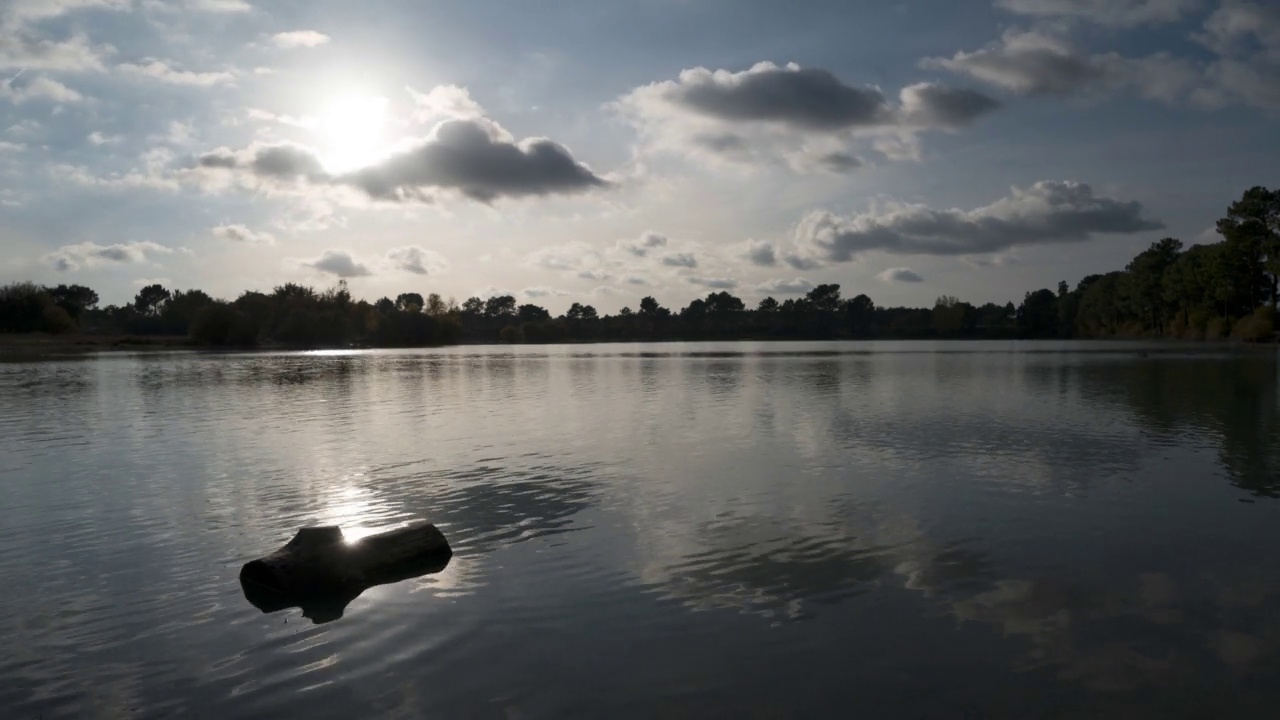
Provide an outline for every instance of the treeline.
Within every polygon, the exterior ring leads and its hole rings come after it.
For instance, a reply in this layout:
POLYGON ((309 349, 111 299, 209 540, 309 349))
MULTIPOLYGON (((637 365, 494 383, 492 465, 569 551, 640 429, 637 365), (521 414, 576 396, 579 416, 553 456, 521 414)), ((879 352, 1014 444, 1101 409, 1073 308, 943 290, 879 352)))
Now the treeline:
POLYGON ((45 288, 26 282, 0 288, 0 332, 89 332, 105 334, 182 335, 206 345, 369 346, 412 346, 470 342, 542 343, 547 342, 743 339, 1087 338, 1148 338, 1273 340, 1280 273, 1280 192, 1256 186, 1231 205, 1216 227, 1223 241, 1184 248, 1179 240, 1165 237, 1137 255, 1123 270, 1083 278, 1073 290, 1067 283, 1027 293, 1020 303, 974 305, 949 296, 940 297, 930 308, 878 307, 865 293, 843 299, 839 284, 821 284, 800 298, 779 301, 767 296, 753 308, 727 291, 712 293, 678 310, 663 307, 653 296, 641 299, 636 310, 624 306, 616 315, 600 315, 593 306, 575 303, 559 318, 537 304, 518 304, 514 296, 471 297, 459 305, 436 294, 406 293, 372 303, 353 299, 344 281, 324 292, 292 283, 277 287, 271 293, 247 292, 232 302, 217 300, 198 290, 169 290, 157 284, 143 288, 131 304, 98 309, 98 294, 78 284, 45 288))

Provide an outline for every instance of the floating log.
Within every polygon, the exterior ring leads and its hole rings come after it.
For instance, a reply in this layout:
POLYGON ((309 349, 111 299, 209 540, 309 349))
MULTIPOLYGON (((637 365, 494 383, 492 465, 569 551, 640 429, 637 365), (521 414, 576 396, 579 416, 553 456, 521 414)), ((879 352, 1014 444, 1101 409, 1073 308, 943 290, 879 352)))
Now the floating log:
POLYGON ((274 553, 245 564, 240 571, 240 581, 247 599, 266 613, 297 606, 317 624, 339 618, 347 604, 369 587, 396 582, 442 570, 449 562, 452 552, 445 537, 433 524, 423 522, 347 542, 339 526, 304 527, 285 545, 274 553))

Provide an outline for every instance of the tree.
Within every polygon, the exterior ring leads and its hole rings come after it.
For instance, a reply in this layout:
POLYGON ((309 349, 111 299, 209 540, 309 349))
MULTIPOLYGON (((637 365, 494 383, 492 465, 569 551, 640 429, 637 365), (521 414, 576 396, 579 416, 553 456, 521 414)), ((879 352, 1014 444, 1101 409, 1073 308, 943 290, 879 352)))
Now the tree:
POLYGON ((778 312, 780 306, 777 300, 770 296, 768 296, 761 300, 757 307, 757 311, 763 313, 774 313, 778 312))
POLYGON ((522 322, 536 322, 551 319, 550 312, 539 306, 532 304, 525 304, 518 307, 517 314, 522 322))
POLYGON ((1182 248, 1182 242, 1172 238, 1163 238, 1138 255, 1125 267, 1128 274, 1129 303, 1132 312, 1149 329, 1155 330, 1163 334, 1166 314, 1163 286, 1163 277, 1166 269, 1176 261, 1182 248))
POLYGON ((582 306, 581 315, 581 319, 586 320, 593 320, 598 319, 598 312, 592 305, 582 306))
POLYGON ((629 317, 634 314, 632 310, 628 307, 625 306, 619 310, 619 316, 624 317, 629 317))
POLYGON ((659 303, 651 296, 645 296, 640 302, 639 308, 640 308, 639 314, 643 316, 648 316, 653 317, 663 315, 670 315, 669 311, 661 307, 659 303))
POLYGON ((1275 308, 1277 301, 1277 279, 1280 275, 1280 190, 1272 191, 1260 186, 1247 190, 1240 199, 1229 206, 1226 216, 1217 222, 1217 231, 1223 236, 1230 251, 1235 255, 1235 271, 1244 275, 1237 275, 1240 301, 1247 299, 1251 311, 1263 300, 1269 300, 1275 308))
POLYGON ((421 312, 425 306, 425 302, 421 294, 414 292, 402 293, 396 297, 395 304, 397 309, 406 312, 421 312))
POLYGON ((845 317, 845 324, 849 332, 855 336, 865 336, 870 335, 873 329, 874 318, 876 309, 872 300, 865 294, 859 294, 853 298, 845 301, 842 305, 845 317))
POLYGON ((374 303, 374 309, 380 314, 389 314, 396 310, 396 305, 392 300, 386 297, 382 297, 374 303))
POLYGON ((948 337, 959 335, 964 327, 967 303, 963 303, 956 297, 943 295, 936 300, 932 313, 933 327, 939 336, 948 337))
POLYGON ((53 301, 73 319, 78 320, 87 311, 96 308, 99 301, 99 296, 95 291, 85 286, 60 284, 48 292, 53 301))
POLYGON ((449 313, 449 306, 439 294, 435 292, 428 294, 423 310, 426 314, 434 317, 438 317, 449 313))
POLYGON ((1019 333, 1024 337, 1039 338, 1055 337, 1057 333, 1057 322, 1058 316, 1056 295, 1050 289, 1043 289, 1026 293, 1022 306, 1017 309, 1017 321, 1019 333))
POLYGON ((840 284, 820 284, 808 293, 805 297, 812 305, 815 310, 826 312, 833 312, 838 309, 840 298, 840 284))
POLYGON ((511 317, 516 315, 516 299, 510 295, 490 297, 484 304, 484 316, 492 318, 511 317))
POLYGON ((745 311, 745 305, 742 300, 732 295, 726 291, 719 291, 721 292, 709 294, 705 301, 708 310, 713 313, 724 314, 745 311))
POLYGON ((471 297, 462 303, 461 310, 463 315, 473 317, 477 317, 484 314, 486 305, 485 301, 478 297, 471 297))
POLYGON ((153 284, 142 288, 136 295, 134 303, 135 308, 140 314, 150 317, 158 315, 160 310, 160 305, 171 297, 171 292, 159 284, 153 284))

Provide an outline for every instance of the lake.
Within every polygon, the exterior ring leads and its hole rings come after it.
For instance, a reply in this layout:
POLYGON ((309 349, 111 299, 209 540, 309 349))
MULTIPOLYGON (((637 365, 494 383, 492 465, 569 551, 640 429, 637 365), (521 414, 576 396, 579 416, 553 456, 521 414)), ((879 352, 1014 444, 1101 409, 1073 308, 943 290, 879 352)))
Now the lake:
POLYGON ((1280 421, 1275 350, 1206 345, 1024 342, 843 342, 460 347, 437 350, 235 354, 116 354, 0 365, 0 716, 5 718, 160 717, 251 718, 647 718, 1276 717, 1280 690, 1280 421), (278 548, 305 524, 340 524, 353 537, 416 519, 433 520, 448 536, 456 554, 441 572, 367 590, 327 622, 316 623, 296 608, 266 614, 246 600, 237 578, 241 564, 278 548))

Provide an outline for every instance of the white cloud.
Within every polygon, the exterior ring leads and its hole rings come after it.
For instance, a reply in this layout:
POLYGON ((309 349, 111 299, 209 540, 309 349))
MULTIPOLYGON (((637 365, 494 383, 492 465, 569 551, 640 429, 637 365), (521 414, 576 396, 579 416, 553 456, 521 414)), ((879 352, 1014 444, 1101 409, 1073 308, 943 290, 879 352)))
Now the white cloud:
POLYGON ((223 224, 210 229, 215 238, 223 240, 253 245, 272 245, 276 244, 276 238, 270 233, 253 231, 243 224, 223 224))
POLYGON ((36 77, 28 82, 20 83, 13 81, 0 85, 0 98, 7 99, 15 104, 22 104, 29 101, 39 99, 62 103, 74 103, 82 101, 86 98, 78 92, 57 81, 44 77, 36 77))
POLYGON ((249 12, 254 8, 244 0, 186 0, 185 6, 191 10, 215 13, 240 13, 249 12))
POLYGON ((412 118, 415 122, 426 123, 434 122, 444 119, 465 119, 482 117, 484 112, 481 106, 471 98, 469 92, 466 88, 454 85, 440 85, 433 88, 426 93, 422 93, 409 86, 405 88, 414 102, 415 108, 412 118))
POLYGON ((419 275, 435 275, 443 272, 449 267, 449 263, 445 257, 436 251, 425 249, 419 246, 404 246, 392 250, 387 254, 387 258, 395 269, 419 275))
POLYGON ((888 268, 876 276, 880 281, 887 282, 918 283, 923 282, 924 278, 914 271, 909 268, 904 267, 888 268))
POLYGON ((276 33, 272 37, 272 41, 277 47, 284 48, 314 47, 329 43, 331 39, 328 35, 312 30, 300 30, 276 33))
POLYGON ((109 46, 92 46, 85 35, 77 34, 63 40, 30 37, 22 32, 0 27, 0 70, 31 71, 59 71, 66 72, 89 71, 101 71, 105 69, 104 60, 115 51, 109 46))
POLYGON ((7 6, 0 16, 9 23, 11 27, 55 18, 75 11, 95 9, 119 11, 129 10, 132 0, 8 0, 7 6))
POLYGON ((99 131, 94 131, 87 136, 86 140, 90 143, 97 146, 115 144, 119 143, 124 137, 117 135, 113 136, 107 135, 99 131))
POLYGON ((973 255, 991 253, 1025 245, 1082 242, 1101 234, 1128 234, 1164 228, 1163 223, 1145 218, 1141 204, 1097 196, 1089 185, 1076 182, 1041 181, 1027 188, 1012 188, 1011 195, 969 211, 954 209, 936 210, 923 205, 897 205, 883 207, 845 218, 823 211, 812 212, 801 221, 795 232, 798 256, 843 263, 864 252, 877 251, 905 255, 973 255))
POLYGON ((1252 49, 1248 44, 1251 39, 1263 53, 1270 56, 1273 61, 1280 60, 1280 6, 1272 2, 1265 5, 1251 0, 1222 0, 1220 5, 1204 24, 1204 32, 1195 36, 1197 40, 1221 55, 1231 55, 1248 54, 1252 49))
POLYGON ((686 279, 691 284, 697 285, 711 289, 724 290, 733 289, 738 286, 738 281, 732 278, 691 276, 686 279))
POLYGON ((151 254, 171 254, 174 250, 156 243, 143 241, 138 242, 103 245, 92 242, 86 242, 61 247, 54 251, 45 255, 42 259, 58 271, 73 271, 83 267, 92 267, 107 263, 130 264, 138 264, 147 262, 151 254))
POLYGON ((669 241, 665 235, 651 231, 643 232, 639 239, 634 241, 618 241, 617 248, 636 257, 646 257, 650 252, 660 248, 666 247, 669 241))
POLYGON ((129 74, 150 78, 168 84, 206 87, 233 82, 236 75, 229 71, 196 72, 176 69, 166 61, 149 58, 137 63, 122 63, 116 66, 117 70, 129 74))

